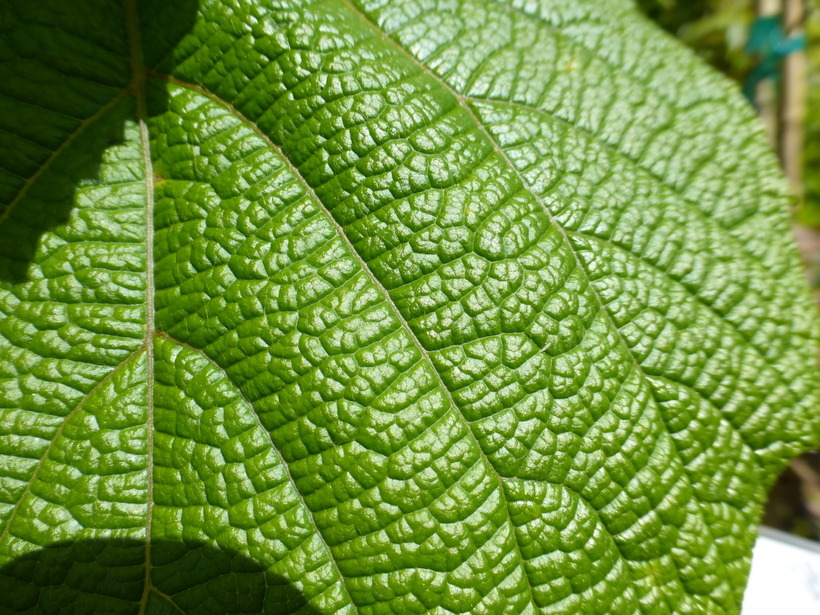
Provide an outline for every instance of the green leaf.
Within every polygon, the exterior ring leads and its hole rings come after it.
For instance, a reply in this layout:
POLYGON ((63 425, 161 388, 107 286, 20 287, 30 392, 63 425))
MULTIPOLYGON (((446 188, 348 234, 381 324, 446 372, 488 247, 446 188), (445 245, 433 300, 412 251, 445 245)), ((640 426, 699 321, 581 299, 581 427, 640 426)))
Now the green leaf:
POLYGON ((820 437, 814 313, 789 231, 787 190, 760 130, 736 89, 650 25, 629 4, 610 0, 355 0, 133 0, 120 7, 104 0, 0 2, 0 595, 12 599, 4 613, 738 613, 762 503, 777 472, 820 437))

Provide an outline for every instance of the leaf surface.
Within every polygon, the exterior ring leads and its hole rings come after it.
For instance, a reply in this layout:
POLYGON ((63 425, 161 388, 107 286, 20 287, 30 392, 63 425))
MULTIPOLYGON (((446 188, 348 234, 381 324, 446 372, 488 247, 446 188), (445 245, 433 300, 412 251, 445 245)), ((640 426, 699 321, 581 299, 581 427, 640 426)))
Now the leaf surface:
POLYGON ((96 608, 115 613, 738 613, 766 488, 789 459, 818 441, 815 316, 787 224, 788 195, 765 141, 737 92, 619 1, 377 0, 138 2, 13 2, 0 6, 0 522, 0 590, 15 597, 10 613, 96 608))

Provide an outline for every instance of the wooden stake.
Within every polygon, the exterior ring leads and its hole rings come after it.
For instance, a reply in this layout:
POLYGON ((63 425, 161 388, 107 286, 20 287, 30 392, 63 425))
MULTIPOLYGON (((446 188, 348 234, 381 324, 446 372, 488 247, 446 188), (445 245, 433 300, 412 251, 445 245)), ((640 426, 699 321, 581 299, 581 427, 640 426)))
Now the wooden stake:
MULTIPOLYGON (((802 198, 803 188, 802 182, 803 174, 803 135, 806 110, 806 59, 805 52, 801 50, 787 55, 783 61, 781 81, 781 104, 778 129, 779 135, 778 150, 785 173, 795 194, 802 198)), ((783 23, 785 37, 799 36, 803 34, 804 9, 803 0, 784 0, 783 23)))
MULTIPOLYGON (((758 84, 755 94, 755 100, 759 116, 764 125, 770 146, 777 151, 779 142, 778 135, 778 99, 776 86, 772 79, 765 79, 758 84)), ((779 14, 781 10, 781 0, 757 0, 756 7, 758 18, 770 17, 779 14)))

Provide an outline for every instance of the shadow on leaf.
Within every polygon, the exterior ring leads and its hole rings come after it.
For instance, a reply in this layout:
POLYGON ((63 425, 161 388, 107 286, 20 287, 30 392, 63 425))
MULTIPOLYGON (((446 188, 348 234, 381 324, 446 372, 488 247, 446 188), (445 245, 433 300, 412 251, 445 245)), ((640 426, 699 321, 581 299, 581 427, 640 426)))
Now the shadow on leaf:
POLYGON ((303 594, 284 578, 265 569, 263 565, 244 555, 210 545, 163 540, 152 541, 150 551, 151 566, 150 585, 144 611, 141 610, 145 587, 146 544, 142 541, 125 539, 89 539, 54 544, 22 556, 0 569, 0 613, 7 614, 77 615, 81 614, 134 615, 141 613, 156 615, 223 615, 227 614, 318 615, 317 611, 308 605, 303 594))
POLYGON ((143 165, 134 89, 132 46, 141 40, 145 66, 148 70, 173 51, 179 40, 193 27, 198 0, 180 0, 176 2, 110 2, 106 0, 78 0, 69 4, 61 0, 8 0, 0 3, 0 36, 6 48, 0 61, 0 285, 19 284, 29 281, 53 280, 62 285, 69 282, 56 280, 73 273, 82 286, 95 284, 96 272, 112 267, 105 254, 107 241, 122 245, 123 237, 136 244, 145 237, 145 220, 137 214, 145 205, 144 193, 136 193, 143 165), (110 226, 113 217, 121 228, 115 233, 110 226), (67 245, 82 246, 70 252, 67 245))

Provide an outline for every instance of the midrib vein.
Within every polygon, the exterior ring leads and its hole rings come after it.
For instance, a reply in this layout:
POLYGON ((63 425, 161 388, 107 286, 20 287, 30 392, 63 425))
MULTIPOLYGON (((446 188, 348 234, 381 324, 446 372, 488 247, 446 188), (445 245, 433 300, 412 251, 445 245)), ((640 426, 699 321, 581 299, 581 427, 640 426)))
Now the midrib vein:
MULTIPOLYGON (((588 280, 591 294, 600 307, 601 311, 634 365, 645 382, 653 401, 657 406, 657 400, 651 382, 615 323, 606 303, 602 299, 593 284, 590 275, 579 256, 565 229, 554 217, 551 211, 526 180, 509 158, 504 150, 479 119, 470 105, 470 101, 460 94, 395 40, 348 0, 337 0, 348 8, 362 23, 374 31, 380 39, 389 44, 422 71, 426 75, 433 79, 447 92, 454 97, 458 104, 468 113, 476 127, 483 133, 504 164, 515 176, 522 186, 542 208, 552 225, 562 235, 562 241, 567 247, 574 260, 576 265, 588 280)), ((659 422, 665 434, 669 437, 672 447, 677 451, 677 446, 671 434, 661 411, 657 408, 659 422)), ((690 479, 688 472, 682 460, 678 458, 688 483, 690 479)), ((720 552, 716 550, 720 563, 726 567, 720 552)), ((739 609, 736 595, 733 590, 732 600, 739 609)), ((705 524, 705 530, 713 540, 711 529, 705 524)), ((699 594, 710 600, 715 601, 711 594, 699 594)), ((675 564, 681 586, 686 588, 675 564)), ((700 502, 693 494, 693 498, 700 509, 700 502)))
POLYGON ((144 82, 145 78, 144 73, 143 58, 136 7, 136 0, 125 0, 125 9, 131 56, 132 81, 130 89, 134 97, 142 151, 146 195, 145 222, 146 235, 145 244, 146 280, 145 298, 146 328, 144 345, 146 352, 147 376, 146 381, 146 454, 147 494, 145 532, 145 578, 140 604, 139 614, 143 615, 146 611, 151 587, 151 548, 153 501, 153 443, 154 421, 154 353, 153 343, 154 319, 154 274, 153 270, 154 248, 154 234, 153 213, 154 205, 153 182, 153 171, 150 150, 144 82))

